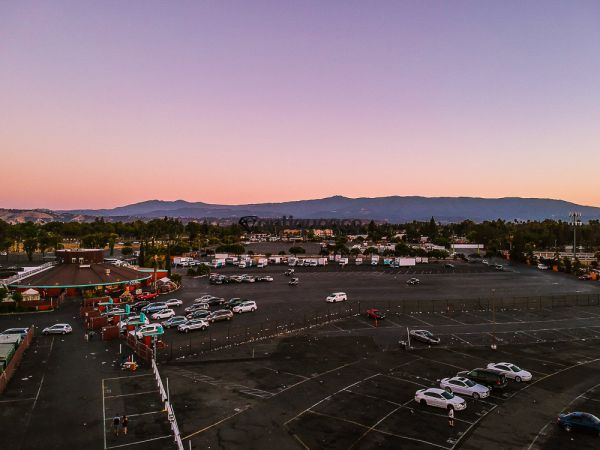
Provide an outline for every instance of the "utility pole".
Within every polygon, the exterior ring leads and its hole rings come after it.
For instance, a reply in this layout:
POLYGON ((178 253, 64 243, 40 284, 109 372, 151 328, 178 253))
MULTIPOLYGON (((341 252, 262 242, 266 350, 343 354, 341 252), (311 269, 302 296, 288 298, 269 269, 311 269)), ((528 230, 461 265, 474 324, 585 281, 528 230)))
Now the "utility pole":
POLYGON ((491 290, 492 294, 492 317, 493 321, 492 342, 491 347, 494 351, 497 347, 496 342, 496 321, 495 294, 495 290, 494 288, 491 290))
POLYGON ((573 263, 575 263, 576 257, 576 231, 577 227, 582 225, 582 221, 581 220, 582 214, 579 212, 571 212, 570 211, 569 216, 571 219, 571 223, 573 226, 573 263))

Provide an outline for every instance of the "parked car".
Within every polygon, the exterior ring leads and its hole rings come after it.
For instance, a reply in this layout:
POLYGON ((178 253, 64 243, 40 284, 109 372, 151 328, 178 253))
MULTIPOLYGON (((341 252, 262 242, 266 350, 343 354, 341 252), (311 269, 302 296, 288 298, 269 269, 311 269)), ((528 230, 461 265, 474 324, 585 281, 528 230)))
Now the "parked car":
POLYGON ((42 332, 44 335, 55 334, 61 334, 63 335, 68 334, 72 332, 72 327, 68 324, 56 324, 49 327, 44 328, 42 332))
POLYGON ((226 304, 225 306, 230 309, 235 308, 233 307, 237 306, 247 300, 240 298, 231 298, 226 304))
POLYGON ((382 320, 386 318, 385 313, 384 313, 378 309, 373 308, 366 311, 366 314, 368 318, 376 320, 382 320))
POLYGON ((460 377, 464 377, 495 390, 500 389, 506 388, 507 384, 507 380, 505 376, 497 371, 489 369, 478 368, 470 371, 464 371, 458 372, 456 376, 460 377))
POLYGON ((27 327, 20 327, 18 328, 10 328, 5 330, 1 333, 0 334, 5 335, 19 335, 23 337, 28 334, 29 328, 27 327))
POLYGON ((131 310, 135 311, 139 311, 144 307, 150 304, 150 302, 145 300, 143 301, 138 301, 132 304, 131 306, 131 310))
POLYGON ((229 310, 222 309, 224 310, 219 310, 215 311, 207 317, 207 319, 210 323, 214 323, 214 322, 227 320, 228 321, 232 319, 233 317, 233 313, 229 310))
POLYGON ((467 378, 463 377, 454 377, 450 378, 445 378, 440 381, 440 387, 448 392, 471 396, 473 399, 485 398, 490 395, 490 389, 467 378))
POLYGON ((501 362, 499 363, 489 363, 487 366, 488 369, 494 370, 506 376, 506 378, 511 379, 517 382, 525 381, 526 382, 532 380, 532 374, 529 372, 520 368, 512 363, 501 362))
POLYGON ((254 283, 256 280, 256 278, 252 276, 247 275, 243 275, 242 278, 242 282, 247 283, 254 283))
POLYGON ((494 267, 495 270, 502 271, 504 270, 503 265, 499 264, 495 264, 494 267))
POLYGON ((209 294, 206 294, 194 299, 193 304, 203 303, 207 300, 213 297, 213 296, 209 294))
POLYGON ((557 424, 568 432, 572 431, 578 431, 585 432, 600 436, 600 419, 592 414, 584 412, 574 412, 561 414, 557 417, 557 424))
POLYGON ((167 308, 167 304, 164 302, 153 302, 155 303, 151 303, 140 310, 146 314, 151 314, 162 310, 167 308))
POLYGON ((426 406, 432 406, 447 409, 462 410, 466 409, 466 403, 464 399, 446 391, 447 390, 436 388, 429 388, 416 391, 415 396, 415 401, 420 404, 426 406))
POLYGON ((208 304, 209 306, 213 306, 222 305, 225 303, 225 299, 223 298, 212 296, 211 297, 203 301, 202 303, 208 304))
POLYGON ((187 307, 183 310, 187 313, 189 313, 200 310, 209 310, 211 306, 207 303, 202 302, 204 303, 197 303, 193 304, 188 307, 187 307))
POLYGON ((410 337, 416 340, 429 344, 440 344, 440 338, 435 336, 430 331, 421 329, 411 330, 409 331, 410 337))
POLYGON ((143 317, 143 324, 141 325, 146 325, 150 323, 150 322, 146 315, 142 313, 143 314, 137 315, 133 315, 128 317, 124 320, 121 321, 120 324, 121 329, 125 329, 127 326, 133 323, 138 324, 138 322, 142 321, 141 317, 143 317))
POLYGON ((138 295, 136 298, 138 300, 151 300, 157 297, 159 295, 156 293, 146 292, 142 292, 144 293, 138 295))
POLYGON ((331 303, 347 301, 347 294, 343 292, 336 292, 326 297, 326 302, 331 303))
POLYGON ((452 264, 448 263, 444 265, 445 268, 449 269, 453 269, 456 267, 452 264))
POLYGON ((487 265, 489 265, 489 261, 485 259, 483 259, 482 262, 482 264, 487 265))
POLYGON ((256 311, 257 307, 256 303, 253 301, 244 301, 239 304, 233 307, 232 310, 235 313, 252 312, 256 311))
POLYGON ((266 275, 268 276, 263 276, 256 278, 256 281, 265 282, 272 282, 274 280, 272 276, 270 276, 266 275))
POLYGON ((406 281, 407 284, 410 285, 416 285, 420 284, 420 280, 417 278, 413 277, 406 281))
POLYGON ((166 320, 161 322, 161 324, 164 328, 168 328, 177 327, 188 320, 185 316, 173 316, 166 320))
POLYGON ((209 326, 208 320, 200 319, 193 319, 185 322, 177 326, 177 331, 188 333, 189 331, 198 330, 205 331, 209 326))
POLYGON ((580 276, 577 278, 580 280, 591 280, 592 278, 593 277, 589 274, 584 274, 580 276))
POLYGON ((285 277, 286 276, 290 276, 294 274, 295 273, 294 269, 289 269, 284 272, 285 277))
POLYGON ((166 301, 165 302, 166 305, 170 307, 176 307, 184 305, 182 300, 173 298, 166 301))
POLYGON ((299 284, 299 278, 295 277, 292 277, 288 283, 288 285, 293 286, 295 286, 299 284))
POLYGON ((186 317, 188 319, 204 319, 211 315, 212 314, 210 311, 206 310, 197 310, 187 314, 186 317))
POLYGON ((550 268, 547 265, 540 263, 536 265, 539 270, 547 270, 550 268))
POLYGON ((135 333, 136 337, 140 339, 145 336, 162 334, 163 330, 162 325, 158 324, 148 324, 150 325, 145 325, 139 328, 135 333))
POLYGON ((151 317, 154 320, 167 319, 176 315, 174 310, 169 308, 166 308, 152 314, 151 317))

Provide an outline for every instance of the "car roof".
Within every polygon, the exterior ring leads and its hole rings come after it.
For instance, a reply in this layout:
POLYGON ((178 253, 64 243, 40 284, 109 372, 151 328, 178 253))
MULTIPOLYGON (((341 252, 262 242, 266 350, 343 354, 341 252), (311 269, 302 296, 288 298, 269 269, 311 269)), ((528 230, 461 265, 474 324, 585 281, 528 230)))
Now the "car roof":
POLYGON ((443 390, 445 389, 435 388, 428 388, 423 391, 427 392, 431 392, 440 394, 447 391, 443 390))

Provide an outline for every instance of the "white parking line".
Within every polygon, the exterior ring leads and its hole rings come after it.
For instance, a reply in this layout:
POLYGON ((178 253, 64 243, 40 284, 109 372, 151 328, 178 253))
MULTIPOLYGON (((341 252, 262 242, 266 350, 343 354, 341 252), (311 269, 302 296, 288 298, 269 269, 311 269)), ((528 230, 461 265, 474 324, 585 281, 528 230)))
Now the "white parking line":
POLYGON ((192 437, 210 429, 246 411, 249 407, 250 406, 247 406, 236 412, 208 426, 194 432, 184 437, 182 437, 182 440, 190 439, 192 437))
POLYGON ((153 438, 148 439, 140 441, 136 441, 131 443, 117 445, 106 447, 106 449, 120 448, 133 445, 137 445, 143 443, 174 437, 171 435, 167 435, 165 436, 164 436, 153 438))
POLYGON ((153 374, 140 374, 138 375, 134 375, 118 377, 106 378, 102 379, 105 381, 115 380, 133 378, 142 377, 153 376, 153 374))
POLYGON ((433 326, 432 324, 412 315, 410 315, 408 316, 428 326, 433 326))
POLYGON ((388 318, 386 318, 387 321, 397 327, 404 328, 406 327, 395 322, 388 318))
POLYGON ((427 387, 427 385, 419 383, 415 381, 409 380, 391 375, 387 374, 382 374, 383 377, 391 378, 396 380, 414 384, 420 387, 427 387))
POLYGON ((149 391, 137 392, 133 393, 123 394, 108 396, 103 397, 106 399, 110 399, 122 397, 134 396, 139 395, 143 395, 155 393, 159 393, 159 391, 157 390, 153 390, 149 391))
MULTIPOLYGON (((164 410, 156 410, 158 411, 145 412, 147 413, 129 414, 127 416, 128 418, 142 416, 148 415, 165 413, 166 415, 166 411, 164 410)), ((114 419, 110 418, 105 418, 105 421, 111 421, 114 419)))
POLYGON ((468 341, 464 339, 459 337, 458 335, 454 334, 450 335, 452 336, 458 340, 459 340, 467 344, 472 346, 473 344, 468 341))
POLYGON ((105 399, 104 395, 105 391, 104 383, 104 379, 102 379, 101 388, 102 397, 103 421, 103 429, 104 445, 104 449, 106 450, 106 424, 105 403, 105 399))
POLYGON ((458 320, 448 316, 448 315, 441 314, 439 313, 434 313, 437 315, 445 319, 447 319, 457 323, 461 325, 467 325, 467 324, 458 320))

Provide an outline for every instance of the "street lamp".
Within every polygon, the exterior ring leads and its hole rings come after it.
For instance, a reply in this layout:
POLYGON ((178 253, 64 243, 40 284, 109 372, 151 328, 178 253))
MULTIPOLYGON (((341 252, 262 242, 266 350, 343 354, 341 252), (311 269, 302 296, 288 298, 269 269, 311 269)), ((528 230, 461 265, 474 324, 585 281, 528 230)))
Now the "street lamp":
POLYGON ((577 227, 582 225, 582 221, 581 220, 582 214, 579 212, 570 212, 569 215, 570 219, 570 224, 573 225, 573 233, 574 231, 573 240, 573 262, 575 262, 576 256, 576 231, 577 227))

